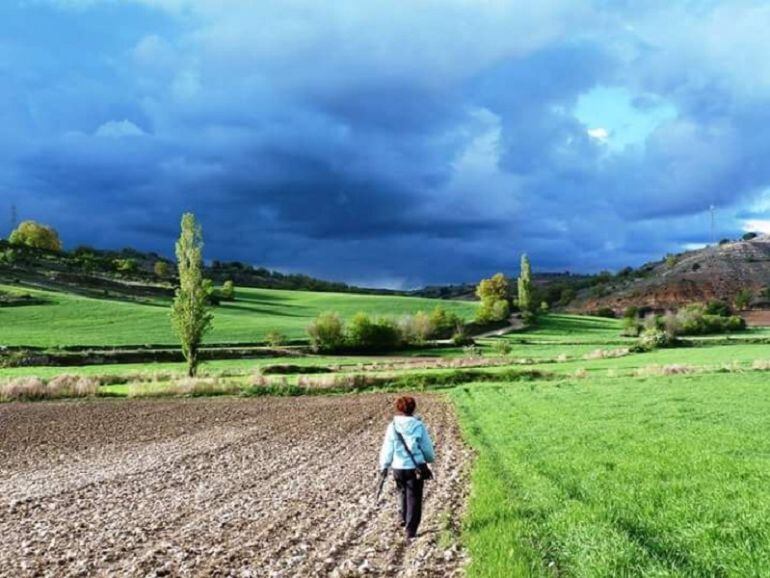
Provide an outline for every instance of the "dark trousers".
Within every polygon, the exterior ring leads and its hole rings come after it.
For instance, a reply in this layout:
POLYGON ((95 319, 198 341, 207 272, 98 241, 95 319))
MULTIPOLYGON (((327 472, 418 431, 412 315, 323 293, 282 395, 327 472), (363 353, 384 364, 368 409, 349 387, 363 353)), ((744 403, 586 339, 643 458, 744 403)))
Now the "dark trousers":
POLYGON ((417 479, 414 469, 408 469, 404 470, 394 469, 393 473, 400 496, 400 510, 402 522, 405 528, 408 537, 415 537, 421 520, 424 480, 417 479))

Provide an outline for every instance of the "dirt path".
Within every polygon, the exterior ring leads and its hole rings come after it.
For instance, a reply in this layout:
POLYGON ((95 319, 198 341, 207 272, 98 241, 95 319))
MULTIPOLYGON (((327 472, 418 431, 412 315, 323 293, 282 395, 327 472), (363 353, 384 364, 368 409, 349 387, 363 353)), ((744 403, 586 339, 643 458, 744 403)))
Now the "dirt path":
POLYGON ((378 508, 372 502, 378 449, 390 411, 392 396, 368 394, 342 397, 242 400, 228 399, 74 402, 0 405, 0 575, 15 576, 360 576, 450 576, 459 574, 463 556, 451 545, 452 527, 456 530, 465 493, 468 452, 461 443, 452 408, 439 397, 419 396, 420 408, 440 448, 436 479, 427 492, 426 517, 417 542, 405 547, 398 527, 394 496, 389 494, 378 508))

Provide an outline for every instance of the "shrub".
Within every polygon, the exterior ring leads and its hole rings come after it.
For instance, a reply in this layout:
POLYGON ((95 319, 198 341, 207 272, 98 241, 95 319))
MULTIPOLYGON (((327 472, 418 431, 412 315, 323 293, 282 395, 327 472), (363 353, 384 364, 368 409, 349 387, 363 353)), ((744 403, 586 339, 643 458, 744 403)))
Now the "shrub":
POLYGON ((285 344, 286 340, 286 336, 278 330, 271 330, 266 334, 265 339, 266 343, 271 347, 275 348, 280 347, 285 344))
POLYGON ((664 330, 670 337, 674 337, 680 334, 681 328, 681 324, 677 315, 671 311, 667 311, 663 319, 664 330))
POLYGON ((728 316, 732 314, 732 310, 728 303, 724 301, 720 300, 710 300, 706 305, 704 309, 702 306, 696 305, 692 305, 689 307, 697 307, 703 309, 703 313, 711 315, 728 316))
POLYGON ((432 335, 433 331, 429 316, 424 312, 420 311, 413 315, 405 315, 400 318, 397 324, 401 340, 405 344, 412 344, 423 345, 432 335))
POLYGON ((447 335, 451 335, 455 331, 457 327, 463 324, 462 320, 456 313, 445 310, 441 305, 437 305, 431 313, 429 319, 432 329, 434 337, 439 337, 447 335))
POLYGON ((493 344, 493 349, 497 354, 502 356, 506 356, 510 354, 512 350, 512 346, 509 340, 503 339, 496 339, 493 344))
POLYGON ((638 350, 643 351, 649 351, 660 348, 672 347, 676 345, 676 338, 669 335, 666 332, 659 329, 652 329, 648 328, 643 331, 638 342, 638 350))
POLYGON ((464 326, 458 326, 455 332, 452 336, 452 341, 454 345, 459 346, 463 346, 472 345, 476 342, 466 333, 464 326))
POLYGON ((308 326, 307 331, 311 344, 311 348, 316 352, 332 352, 341 348, 345 342, 344 322, 342 321, 337 313, 330 312, 326 312, 318 315, 316 319, 308 326))
POLYGON ((388 318, 382 317, 375 319, 371 318, 366 314, 361 312, 356 314, 348 326, 347 335, 347 344, 354 349, 368 351, 386 351, 396 349, 402 344, 401 333, 398 327, 394 321, 388 318))
POLYGON ((170 271, 170 267, 168 263, 164 261, 156 261, 153 266, 153 270, 155 275, 160 278, 165 278, 169 276, 170 271))
POLYGON ((621 335, 629 337, 638 337, 642 330, 642 325, 638 317, 624 317, 622 322, 623 326, 622 330, 621 335))
POLYGON ((628 307, 624 310, 623 317, 625 319, 636 319, 639 314, 639 308, 633 305, 628 307))
POLYGON ((746 309, 750 304, 752 299, 752 295, 751 291, 747 289, 742 289, 736 296, 734 301, 736 309, 740 311, 746 309))
POLYGON ((220 290, 220 298, 225 301, 231 301, 235 300, 235 288, 234 284, 232 280, 226 280, 223 284, 220 290))
POLYGON ((679 325, 678 335, 697 335, 716 334, 743 330, 746 326, 745 321, 740 316, 732 315, 719 315, 707 313, 710 311, 721 311, 730 310, 724 306, 718 306, 693 304, 684 308, 677 313, 677 318, 679 325))
POLYGON ((124 259, 117 259, 113 260, 113 266, 116 271, 122 273, 131 273, 136 271, 138 267, 136 260, 129 258, 124 259))

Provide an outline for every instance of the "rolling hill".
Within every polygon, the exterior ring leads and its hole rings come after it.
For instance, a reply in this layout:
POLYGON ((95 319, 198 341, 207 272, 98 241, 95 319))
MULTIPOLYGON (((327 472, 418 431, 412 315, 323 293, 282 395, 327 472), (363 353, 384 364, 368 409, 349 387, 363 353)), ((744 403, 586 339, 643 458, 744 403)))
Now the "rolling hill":
POLYGON ((767 290, 770 285, 770 236, 761 235, 751 239, 725 242, 717 245, 669 256, 657 262, 647 264, 636 270, 627 269, 601 283, 580 292, 567 309, 578 312, 595 311, 605 307, 621 313, 627 306, 647 307, 655 310, 674 309, 688 303, 701 302, 717 299, 733 304, 740 291, 749 291, 752 308, 765 308, 768 304, 767 290))
MULTIPOLYGON (((169 300, 162 298, 140 301, 97 298, 70 293, 0 285, 0 290, 8 294, 28 293, 33 299, 30 304, 0 308, 0 345, 37 347, 174 345, 178 342, 172 334, 169 318, 169 300)), ((210 344, 257 343, 263 341, 268 332, 279 331, 289 339, 304 339, 306 326, 321 312, 333 311, 348 319, 360 310, 375 315, 397 316, 422 310, 430 311, 438 304, 468 319, 473 317, 476 304, 462 301, 439 301, 425 298, 246 288, 238 288, 235 302, 224 302, 214 309, 214 329, 205 341, 210 344)))

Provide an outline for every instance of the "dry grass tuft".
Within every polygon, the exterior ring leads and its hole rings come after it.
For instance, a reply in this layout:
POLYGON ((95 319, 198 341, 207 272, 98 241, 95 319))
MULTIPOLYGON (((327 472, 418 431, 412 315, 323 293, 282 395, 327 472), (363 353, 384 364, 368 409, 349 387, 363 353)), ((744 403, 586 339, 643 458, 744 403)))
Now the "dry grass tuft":
POLYGON ((693 366, 681 364, 671 364, 667 365, 652 365, 639 368, 635 371, 635 375, 641 377, 651 377, 690 374, 698 372, 697 368, 693 366))
POLYGON ((583 356, 583 360, 592 360, 603 359, 618 358, 626 356, 631 353, 629 348, 617 348, 608 350, 598 349, 591 352, 583 356))
POLYGON ((98 379, 88 376, 60 375, 46 381, 37 377, 19 377, 0 383, 0 401, 27 401, 49 399, 55 399, 71 397, 87 397, 97 395, 100 383, 98 379))
POLYGON ((229 382, 217 377, 200 377, 192 378, 186 377, 176 381, 168 382, 157 382, 133 383, 129 385, 128 397, 190 397, 205 396, 228 395, 239 394, 242 390, 241 385, 236 382, 229 382))
POLYGON ((754 360, 752 364, 752 369, 759 371, 765 371, 770 370, 770 360, 754 360))

